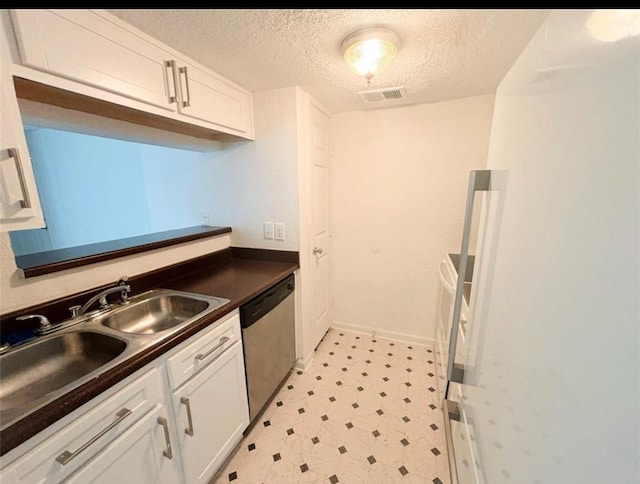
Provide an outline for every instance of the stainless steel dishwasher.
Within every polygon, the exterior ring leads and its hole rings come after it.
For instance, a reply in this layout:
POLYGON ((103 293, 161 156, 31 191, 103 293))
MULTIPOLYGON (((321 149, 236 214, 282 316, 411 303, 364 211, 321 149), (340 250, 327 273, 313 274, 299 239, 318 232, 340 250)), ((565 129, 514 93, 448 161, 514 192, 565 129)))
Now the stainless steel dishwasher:
POLYGON ((295 363, 295 312, 294 291, 295 287, 294 276, 291 275, 240 307, 240 313, 248 395, 250 421, 253 422, 280 387, 289 374, 295 363))

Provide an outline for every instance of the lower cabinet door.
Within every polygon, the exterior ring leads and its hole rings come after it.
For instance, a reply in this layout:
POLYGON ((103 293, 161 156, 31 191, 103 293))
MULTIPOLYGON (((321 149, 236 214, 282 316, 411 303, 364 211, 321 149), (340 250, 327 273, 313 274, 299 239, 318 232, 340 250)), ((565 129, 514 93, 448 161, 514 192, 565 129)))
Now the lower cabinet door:
POLYGON ((247 428, 249 421, 242 346, 239 341, 180 387, 174 393, 174 408, 176 412, 177 431, 187 484, 207 483, 211 478, 242 437, 243 431, 247 428))
POLYGON ((66 482, 76 484, 97 483, 112 484, 116 483, 157 484, 181 484, 179 465, 175 456, 175 449, 171 448, 170 437, 171 433, 167 425, 172 425, 164 406, 159 406, 145 416, 70 477, 66 482))

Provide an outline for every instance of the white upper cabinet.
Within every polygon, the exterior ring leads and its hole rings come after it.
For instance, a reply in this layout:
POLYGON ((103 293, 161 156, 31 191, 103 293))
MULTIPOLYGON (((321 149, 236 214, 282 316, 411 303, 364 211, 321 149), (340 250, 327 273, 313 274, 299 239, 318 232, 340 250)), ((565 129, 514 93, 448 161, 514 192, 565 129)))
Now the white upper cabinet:
POLYGON ((23 64, 132 98, 162 108, 175 111, 177 106, 175 99, 175 86, 171 68, 166 63, 171 59, 168 53, 117 25, 88 10, 50 10, 33 9, 12 11, 21 57, 23 64))
POLYGON ((23 129, 11 74, 10 55, 4 27, 0 23, 0 231, 37 228, 44 227, 44 221, 23 129))
POLYGON ((79 83, 76 92, 151 114, 226 135, 231 135, 227 139, 253 139, 252 104, 251 93, 103 10, 73 9, 64 10, 18 9, 11 11, 22 65, 34 69, 32 76, 28 70, 19 72, 33 80, 66 90, 75 89, 69 80, 79 83), (85 86, 96 88, 88 93, 85 86))
POLYGON ((184 63, 178 60, 178 77, 180 95, 179 110, 185 116, 239 131, 240 133, 249 134, 251 130, 251 100, 249 95, 235 88, 217 76, 213 75, 198 67, 184 63))

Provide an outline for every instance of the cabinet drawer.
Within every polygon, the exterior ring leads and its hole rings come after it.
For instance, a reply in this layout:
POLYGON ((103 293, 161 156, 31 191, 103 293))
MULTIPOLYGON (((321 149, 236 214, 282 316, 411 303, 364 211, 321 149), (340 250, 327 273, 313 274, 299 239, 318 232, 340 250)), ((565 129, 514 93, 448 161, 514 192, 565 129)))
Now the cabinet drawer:
POLYGON ((167 359, 167 371, 171 388, 175 389, 208 364, 216 359, 227 349, 237 341, 241 340, 239 312, 236 310, 218 322, 214 324, 212 328, 208 328, 199 333, 192 338, 193 342, 167 359))
POLYGON ((2 472, 2 482, 38 483, 45 482, 60 482, 88 461, 141 418, 151 409, 162 401, 162 385, 160 372, 153 368, 113 395, 87 409, 82 407, 75 411, 76 417, 73 422, 42 442, 2 472), (62 454, 67 452, 75 455, 63 465, 59 459, 62 454), (101 432, 110 427, 107 432, 101 432))

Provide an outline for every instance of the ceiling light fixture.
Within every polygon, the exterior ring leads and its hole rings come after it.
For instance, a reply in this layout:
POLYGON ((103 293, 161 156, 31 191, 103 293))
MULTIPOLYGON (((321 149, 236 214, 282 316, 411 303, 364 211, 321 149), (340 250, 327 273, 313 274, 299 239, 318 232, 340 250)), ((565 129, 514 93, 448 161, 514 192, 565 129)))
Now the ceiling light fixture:
POLYGON ((341 47, 345 60, 352 70, 366 79, 369 86, 372 77, 381 72, 386 68, 394 56, 400 44, 400 38, 396 33, 386 28, 378 27, 373 27, 356 31, 345 38, 341 43, 341 47))
POLYGON ((603 9, 599 10, 595 10, 588 18, 586 25, 592 36, 598 40, 605 42, 616 42, 623 39, 640 35, 640 10, 636 9, 603 9))

